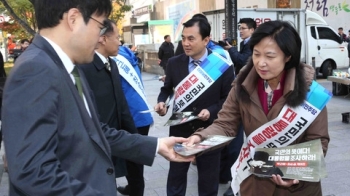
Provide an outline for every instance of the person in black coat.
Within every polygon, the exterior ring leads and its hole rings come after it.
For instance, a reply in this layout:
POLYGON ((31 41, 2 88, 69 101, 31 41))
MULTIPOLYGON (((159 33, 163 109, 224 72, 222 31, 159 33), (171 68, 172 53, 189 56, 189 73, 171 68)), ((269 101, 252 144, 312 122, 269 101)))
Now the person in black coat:
MULTIPOLYGON (((101 36, 103 40, 95 53, 93 62, 89 64, 85 64, 80 66, 86 77, 92 92, 93 97, 95 101, 101 122, 107 123, 111 127, 128 131, 128 132, 133 134, 138 132, 130 112, 122 87, 118 68, 114 60, 109 57, 118 55, 118 51, 119 45, 115 39, 117 38, 116 33, 117 30, 114 22, 108 20, 111 24, 112 28, 107 29, 104 35, 101 36)), ((143 165, 122 159, 118 157, 112 156, 115 169, 115 177, 126 176, 129 184, 130 190, 128 195, 135 196, 143 196, 144 188, 143 165)))
POLYGON ((164 37, 164 41, 160 47, 158 53, 158 57, 160 61, 160 65, 164 70, 164 72, 166 72, 166 68, 169 58, 173 57, 174 55, 174 46, 171 42, 171 40, 170 35, 165 35, 164 37))
POLYGON ((182 41, 181 39, 178 43, 177 47, 175 51, 175 54, 173 55, 177 56, 184 53, 184 50, 182 45, 182 41))
POLYGON ((227 42, 226 41, 227 46, 224 47, 229 53, 232 60, 234 64, 235 70, 235 74, 237 75, 242 67, 246 64, 248 59, 252 54, 252 52, 249 46, 249 41, 251 36, 256 28, 256 22, 251 18, 241 18, 239 22, 240 26, 239 28, 240 36, 243 40, 240 44, 240 51, 238 51, 237 47, 231 45, 227 42))
MULTIPOLYGON (((157 100, 158 104, 155 107, 155 111, 162 116, 167 113, 167 108, 165 104, 166 99, 173 94, 173 89, 186 77, 187 77, 195 66, 193 60, 198 60, 202 61, 213 52, 205 47, 210 42, 210 25, 207 21, 200 19, 192 19, 184 24, 183 37, 183 45, 186 53, 169 59, 166 71, 165 81, 157 100)), ((209 126, 217 118, 217 114, 221 108, 230 90, 234 75, 232 66, 230 66, 208 89, 184 109, 182 112, 191 111, 200 118, 180 125, 170 126, 169 136, 177 136, 188 137, 192 134, 199 128, 209 126)), ((221 148, 204 154, 200 156, 196 157, 198 172, 198 195, 218 195, 219 176, 220 154, 221 148)), ((186 193, 187 179, 187 172, 191 163, 179 163, 171 162, 168 176, 167 187, 167 196, 184 196, 186 193)))

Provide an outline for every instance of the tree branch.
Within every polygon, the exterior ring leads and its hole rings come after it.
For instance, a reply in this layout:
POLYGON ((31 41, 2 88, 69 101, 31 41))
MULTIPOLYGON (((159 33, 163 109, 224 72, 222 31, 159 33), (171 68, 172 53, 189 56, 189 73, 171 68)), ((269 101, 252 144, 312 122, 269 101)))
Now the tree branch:
MULTIPOLYGON (((0 0, 6 9, 13 18, 16 21, 29 33, 33 36, 34 36, 36 32, 25 22, 20 18, 17 15, 7 2, 6 0, 0 0)), ((34 6, 34 0, 29 0, 34 6)))

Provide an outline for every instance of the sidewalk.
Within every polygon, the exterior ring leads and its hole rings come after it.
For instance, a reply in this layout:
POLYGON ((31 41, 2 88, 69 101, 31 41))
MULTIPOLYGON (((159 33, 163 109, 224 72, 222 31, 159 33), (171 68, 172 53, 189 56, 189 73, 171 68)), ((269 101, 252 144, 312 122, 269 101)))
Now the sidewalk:
MULTIPOLYGON (((349 195, 350 189, 350 172, 349 168, 350 164, 350 145, 348 145, 350 138, 350 124, 341 123, 342 118, 341 113, 350 112, 350 97, 344 98, 344 96, 334 96, 328 105, 329 132, 331 139, 328 151, 326 158, 326 162, 328 177, 322 180, 323 196, 345 196, 349 195)), ((162 157, 157 155, 152 167, 145 166, 145 171, 144 176, 146 185, 145 196, 166 196, 166 184, 169 162, 162 157)), ((155 105, 160 88, 163 83, 158 81, 158 76, 153 74, 143 73, 143 79, 148 99, 151 106, 155 105)), ((154 117, 155 125, 151 128, 149 136, 164 137, 168 136, 168 127, 163 126, 166 120, 170 117, 168 113, 165 117, 160 117, 154 113, 154 117)), ((194 196, 198 195, 197 190, 197 173, 196 166, 191 165, 188 174, 187 196, 194 196)), ((0 176, 2 173, 0 188, 0 196, 8 196, 8 174, 2 171, 2 160, 0 159, 0 176)), ((318 79, 317 81, 326 88, 331 91, 332 83, 324 79, 318 79)), ((229 186, 229 184, 220 184, 219 189, 219 195, 221 196, 229 186)), ((126 182, 125 178, 118 178, 117 183, 122 186, 126 185, 126 182)), ((0 157, 3 155, 3 147, 0 152, 0 157)))

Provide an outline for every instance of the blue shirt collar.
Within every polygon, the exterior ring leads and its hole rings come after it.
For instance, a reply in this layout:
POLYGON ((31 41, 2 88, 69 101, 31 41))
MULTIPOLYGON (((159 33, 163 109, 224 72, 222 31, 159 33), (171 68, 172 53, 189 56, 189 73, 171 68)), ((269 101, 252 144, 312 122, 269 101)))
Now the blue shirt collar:
POLYGON ((249 37, 244 40, 244 45, 249 41, 251 37, 249 37))
MULTIPOLYGON (((206 50, 203 56, 199 59, 198 60, 202 62, 207 58, 208 54, 208 50, 206 47, 206 50)), ((189 64, 192 63, 192 62, 194 59, 190 57, 189 58, 189 64)))

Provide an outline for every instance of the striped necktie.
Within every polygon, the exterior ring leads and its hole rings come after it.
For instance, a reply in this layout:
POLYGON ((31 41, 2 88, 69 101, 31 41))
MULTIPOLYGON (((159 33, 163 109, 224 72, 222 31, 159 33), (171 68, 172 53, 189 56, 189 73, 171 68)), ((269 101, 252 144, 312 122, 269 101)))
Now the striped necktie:
POLYGON ((109 62, 107 61, 105 64, 105 65, 107 69, 107 70, 111 71, 111 66, 109 62))
POLYGON ((190 72, 191 72, 198 66, 200 66, 201 62, 200 60, 193 60, 192 62, 194 66, 191 66, 190 72))
POLYGON ((78 92, 82 99, 83 99, 83 93, 82 84, 80 78, 79 72, 78 71, 77 66, 75 66, 71 73, 74 77, 75 81, 75 85, 78 91, 78 92))
POLYGON ((195 67, 200 66, 201 61, 199 60, 194 60, 193 63, 195 66, 195 67))

